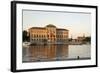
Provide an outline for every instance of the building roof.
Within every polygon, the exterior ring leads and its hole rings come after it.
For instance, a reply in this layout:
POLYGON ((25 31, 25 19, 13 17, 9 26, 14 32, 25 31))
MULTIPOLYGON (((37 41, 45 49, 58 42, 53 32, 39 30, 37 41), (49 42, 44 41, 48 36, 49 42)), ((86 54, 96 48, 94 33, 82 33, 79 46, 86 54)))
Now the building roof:
POLYGON ((52 24, 49 24, 45 27, 55 27, 55 28, 57 27, 52 24))
POLYGON ((46 29, 42 27, 31 27, 33 28, 29 28, 32 29, 46 29))
MULTIPOLYGON (((69 31, 69 30, 61 28, 57 28, 56 29, 56 25, 55 27, 53 24, 49 24, 45 27, 53 27, 57 30, 60 30, 69 31)), ((44 27, 32 27, 29 29, 47 29, 44 27)))

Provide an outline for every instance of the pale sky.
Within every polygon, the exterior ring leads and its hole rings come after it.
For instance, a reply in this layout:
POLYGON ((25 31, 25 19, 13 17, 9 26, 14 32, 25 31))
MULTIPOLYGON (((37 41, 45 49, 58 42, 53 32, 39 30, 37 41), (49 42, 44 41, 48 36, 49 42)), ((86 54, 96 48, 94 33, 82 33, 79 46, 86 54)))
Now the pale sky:
POLYGON ((89 13, 81 13, 67 12, 60 12, 46 11, 41 11, 23 10, 23 30, 26 30, 30 28, 31 27, 44 27, 49 24, 53 24, 54 25, 58 28, 62 28, 70 30, 69 31, 69 39, 71 36, 71 34, 73 38, 76 38, 78 36, 83 36, 84 33, 86 36, 90 36, 91 34, 91 14, 89 13))

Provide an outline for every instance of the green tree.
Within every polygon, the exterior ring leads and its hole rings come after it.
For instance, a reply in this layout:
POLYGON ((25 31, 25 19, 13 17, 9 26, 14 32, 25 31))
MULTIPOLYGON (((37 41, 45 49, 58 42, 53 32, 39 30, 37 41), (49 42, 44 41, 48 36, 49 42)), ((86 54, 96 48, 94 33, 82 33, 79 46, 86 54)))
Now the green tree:
POLYGON ((84 37, 86 38, 82 40, 86 42, 91 42, 91 37, 84 37))
POLYGON ((29 41, 29 36, 27 31, 25 29, 23 32, 23 42, 28 41, 29 41))

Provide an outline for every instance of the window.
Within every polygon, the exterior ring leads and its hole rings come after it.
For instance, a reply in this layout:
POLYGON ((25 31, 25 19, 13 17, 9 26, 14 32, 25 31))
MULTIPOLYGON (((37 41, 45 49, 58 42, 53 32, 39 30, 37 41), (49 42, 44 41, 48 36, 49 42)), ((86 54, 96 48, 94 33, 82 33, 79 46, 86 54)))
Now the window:
POLYGON ((36 36, 37 35, 34 35, 34 39, 36 36))

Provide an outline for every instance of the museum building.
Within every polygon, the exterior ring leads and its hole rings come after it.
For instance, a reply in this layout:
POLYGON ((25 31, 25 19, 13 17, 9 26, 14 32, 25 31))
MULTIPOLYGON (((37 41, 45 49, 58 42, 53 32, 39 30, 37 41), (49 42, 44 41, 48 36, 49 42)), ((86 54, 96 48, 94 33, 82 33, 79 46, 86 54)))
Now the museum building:
POLYGON ((45 27, 33 27, 29 28, 30 42, 33 43, 67 43, 68 41, 68 37, 69 31, 67 29, 59 28, 58 28, 52 24, 48 24, 50 25, 46 25, 45 27))

